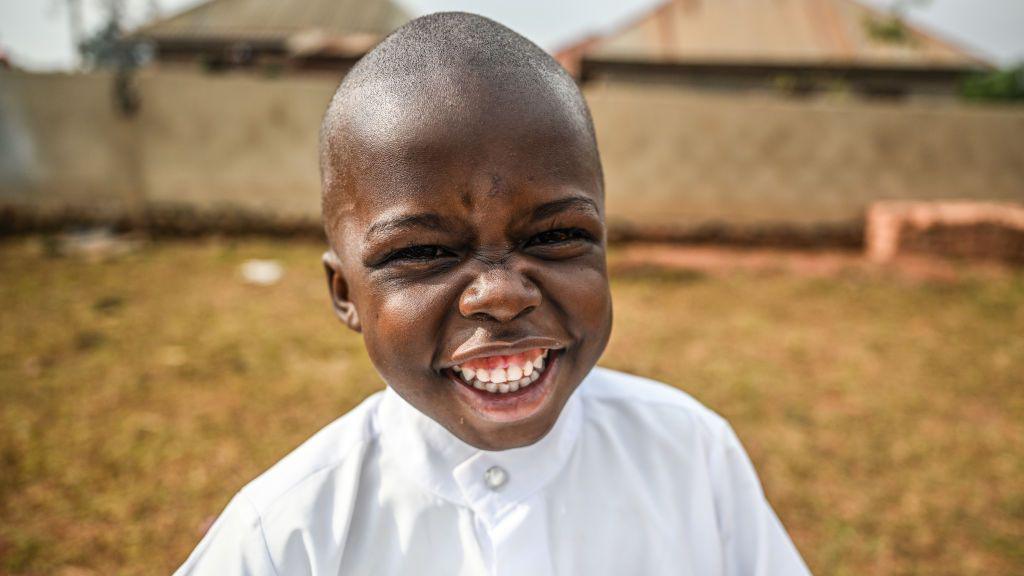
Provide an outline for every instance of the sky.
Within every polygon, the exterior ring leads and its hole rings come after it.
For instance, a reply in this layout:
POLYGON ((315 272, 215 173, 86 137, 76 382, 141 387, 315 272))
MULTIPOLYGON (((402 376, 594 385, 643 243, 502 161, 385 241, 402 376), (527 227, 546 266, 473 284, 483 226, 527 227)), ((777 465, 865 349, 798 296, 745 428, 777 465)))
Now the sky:
MULTIPOLYGON (((906 15, 910 20, 925 30, 936 34, 942 38, 954 41, 980 55, 1001 65, 1024 63, 1024 0, 918 0, 911 3, 906 15)), ((894 0, 860 0, 862 4, 883 8, 893 5, 894 0)))
MULTIPOLYGON (((447 10, 458 9, 476 12, 501 21, 549 49, 569 39, 563 38, 565 18, 576 18, 576 29, 599 31, 609 21, 618 21, 643 12, 662 0, 543 0, 535 2, 520 0, 397 0, 416 14, 428 12, 440 6, 447 10)), ((917 0, 906 13, 911 21, 944 38, 954 41, 1003 66, 1024 61, 1024 0, 917 0)), ((72 70, 78 62, 71 40, 67 0, 0 0, 0 46, 18 66, 33 70, 72 70)), ((169 15, 200 3, 205 0, 127 0, 129 24, 139 24, 156 13, 169 15)), ((81 0, 86 31, 95 30, 103 20, 105 0, 81 0)), ((866 4, 883 7, 902 0, 860 0, 866 4)))

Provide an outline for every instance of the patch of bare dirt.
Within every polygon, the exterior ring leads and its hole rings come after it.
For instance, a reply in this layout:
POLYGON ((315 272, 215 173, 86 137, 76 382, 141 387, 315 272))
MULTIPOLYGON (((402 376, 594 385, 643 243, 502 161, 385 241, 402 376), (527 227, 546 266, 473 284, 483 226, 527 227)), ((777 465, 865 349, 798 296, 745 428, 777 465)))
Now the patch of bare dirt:
POLYGON ((1012 265, 989 261, 978 261, 922 255, 901 255, 886 263, 871 262, 862 252, 838 250, 797 250, 711 246, 691 246, 672 244, 629 244, 613 249, 609 261, 611 273, 628 273, 634 270, 653 267, 680 270, 692 270, 707 273, 724 273, 737 271, 760 272, 782 272, 808 277, 832 277, 852 272, 892 276, 913 281, 955 281, 965 276, 1001 277, 1013 273, 1012 265))

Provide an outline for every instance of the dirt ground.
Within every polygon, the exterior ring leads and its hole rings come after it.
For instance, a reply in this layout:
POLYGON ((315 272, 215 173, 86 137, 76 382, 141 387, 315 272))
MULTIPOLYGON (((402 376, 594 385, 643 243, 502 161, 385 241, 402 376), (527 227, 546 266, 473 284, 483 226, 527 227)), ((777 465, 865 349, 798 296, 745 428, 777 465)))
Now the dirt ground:
MULTIPOLYGON (((858 254, 625 245, 610 252, 617 323, 602 365, 667 381, 691 394, 731 421, 759 471, 768 497, 814 572, 832 575, 1008 575, 1024 573, 1024 325, 1024 270, 989 264, 907 259, 882 267, 867 264, 858 254)), ((309 436, 382 386, 358 339, 334 321, 325 293, 317 243, 305 241, 226 240, 114 243, 118 248, 69 253, 49 239, 34 237, 0 241, 0 574, 166 574, 180 564, 234 492, 309 436), (256 286, 243 281, 242 265, 253 258, 274 260, 284 271, 278 282, 256 286)))
POLYGON ((810 278, 825 278, 854 273, 901 280, 952 282, 964 276, 1002 278, 1013 274, 1015 267, 995 261, 974 261, 950 259, 921 255, 902 255, 882 265, 868 261, 861 252, 850 250, 792 250, 658 244, 627 244, 613 250, 611 262, 613 272, 622 272, 637 268, 649 267, 717 273, 746 272, 750 273, 779 272, 810 278))

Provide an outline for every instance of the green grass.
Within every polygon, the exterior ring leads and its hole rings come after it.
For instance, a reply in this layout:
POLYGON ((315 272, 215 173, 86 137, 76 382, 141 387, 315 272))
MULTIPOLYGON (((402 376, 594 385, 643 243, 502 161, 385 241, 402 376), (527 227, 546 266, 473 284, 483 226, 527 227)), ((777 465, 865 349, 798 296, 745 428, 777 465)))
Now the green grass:
MULTIPOLYGON (((0 574, 168 573, 181 562, 236 489, 381 385, 356 337, 332 319, 316 245, 251 240, 152 244, 107 263, 49 256, 30 238, 0 245, 0 574), (238 264, 250 257, 277 258, 287 267, 283 282, 269 287, 246 286, 238 276, 238 264)), ((929 283, 852 270, 824 279, 777 272, 701 272, 640 269, 615 277, 616 326, 604 365, 661 379, 691 393, 731 421, 754 459, 770 499, 815 573, 837 575, 888 574, 1024 574, 1024 272, 929 283)))

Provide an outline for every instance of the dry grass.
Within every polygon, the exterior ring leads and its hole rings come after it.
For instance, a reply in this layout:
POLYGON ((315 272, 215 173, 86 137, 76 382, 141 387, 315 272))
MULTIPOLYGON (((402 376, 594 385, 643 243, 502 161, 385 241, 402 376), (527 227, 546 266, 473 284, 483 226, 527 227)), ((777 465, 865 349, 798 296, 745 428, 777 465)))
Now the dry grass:
MULTIPOLYGON (((209 521, 240 486, 380 385, 356 338, 331 319, 316 247, 310 243, 231 242, 155 243, 106 263, 47 256, 35 239, 0 244, 0 574, 167 573, 183 560, 209 521), (250 257, 278 258, 288 270, 281 284, 262 288, 245 285, 238 277, 238 264, 250 257)), ((1020 574, 1024 568, 1024 273, 959 274, 955 280, 913 280, 851 266, 811 277, 780 269, 672 270, 622 266, 615 280, 616 330, 603 364, 675 383, 730 419, 748 447, 776 509, 816 574, 1020 574)))

